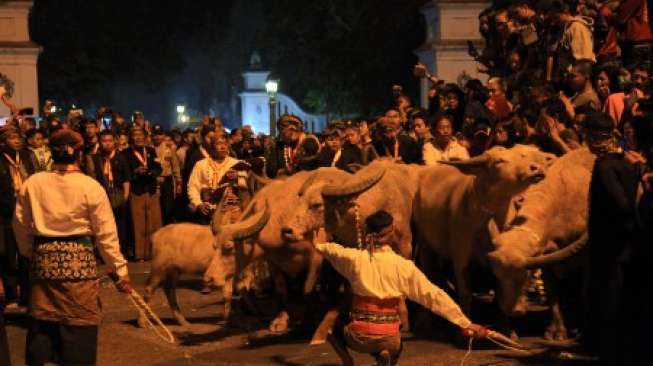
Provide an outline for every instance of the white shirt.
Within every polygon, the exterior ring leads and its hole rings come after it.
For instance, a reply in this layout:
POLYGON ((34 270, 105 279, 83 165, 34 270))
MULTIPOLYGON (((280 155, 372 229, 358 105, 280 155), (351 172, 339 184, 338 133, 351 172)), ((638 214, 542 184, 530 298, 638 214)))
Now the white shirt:
POLYGON ((113 267, 119 276, 127 276, 127 262, 121 254, 115 221, 109 200, 103 187, 95 180, 79 172, 62 173, 58 172, 41 172, 33 175, 24 182, 17 199, 13 225, 19 251, 25 257, 31 257, 34 236, 56 237, 79 236, 94 236, 96 244, 105 263, 113 267))
POLYGON ((332 264, 335 269, 349 281, 354 294, 381 299, 394 298, 405 296, 462 328, 469 327, 473 323, 465 316, 460 308, 443 290, 431 283, 412 261, 406 259, 397 254, 388 246, 375 249, 374 254, 369 251, 352 248, 347 248, 335 243, 324 243, 315 245, 317 251, 332 264))
POLYGON ((188 187, 188 194, 190 203, 193 209, 195 209, 202 204, 201 194, 201 190, 205 188, 217 188, 219 182, 226 173, 227 171, 240 162, 240 160, 227 156, 222 163, 217 162, 210 158, 206 158, 201 160, 196 163, 189 178, 188 187))
POLYGON ((425 165, 436 165, 438 161, 465 160, 470 159, 467 149, 463 146, 453 137, 443 151, 439 146, 429 141, 424 143, 423 148, 423 158, 425 165))

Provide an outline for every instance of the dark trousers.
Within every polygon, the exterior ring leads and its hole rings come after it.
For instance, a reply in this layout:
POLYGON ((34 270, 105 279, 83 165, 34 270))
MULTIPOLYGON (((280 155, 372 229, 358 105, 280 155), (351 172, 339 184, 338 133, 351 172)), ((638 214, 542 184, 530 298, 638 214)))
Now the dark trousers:
POLYGON ((0 272, 5 290, 6 302, 17 302, 21 305, 27 305, 29 297, 29 260, 19 254, 15 237, 10 223, 0 223, 0 272), (20 292, 17 290, 20 286, 20 292))
POLYGON ((8 341, 5 326, 2 308, 0 305, 0 366, 10 366, 11 364, 9 353, 8 341))
POLYGON ((113 209, 113 212, 116 223, 121 251, 123 255, 127 258, 133 258, 134 254, 134 247, 129 235, 128 214, 129 212, 127 204, 120 207, 113 209))
POLYGON ((174 187, 173 180, 172 176, 165 176, 163 181, 160 186, 160 196, 161 212, 163 226, 174 222, 175 217, 174 216, 175 206, 174 187))
POLYGON ((98 328, 97 326, 79 326, 63 325, 60 323, 44 321, 32 319, 27 335, 26 358, 26 364, 32 366, 42 365, 48 362, 54 362, 64 366, 83 366, 96 364, 98 328))

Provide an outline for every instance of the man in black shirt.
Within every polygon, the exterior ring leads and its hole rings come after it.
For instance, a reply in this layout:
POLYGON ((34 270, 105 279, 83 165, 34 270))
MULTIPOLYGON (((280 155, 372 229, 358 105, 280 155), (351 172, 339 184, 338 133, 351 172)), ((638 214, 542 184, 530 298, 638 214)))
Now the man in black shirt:
POLYGON ((636 266, 634 262, 640 228, 636 210, 636 200, 640 174, 638 165, 633 163, 618 149, 613 137, 613 123, 610 117, 603 113, 592 114, 586 121, 590 148, 598 157, 595 164, 590 185, 590 194, 588 228, 589 240, 589 275, 588 320, 584 334, 584 342, 590 352, 599 356, 602 364, 608 365, 627 364, 632 365, 634 361, 628 351, 633 339, 632 322, 637 320, 632 318, 633 290, 637 285, 636 266))
POLYGON ((335 167, 339 169, 351 172, 355 172, 355 167, 351 166, 351 164, 362 165, 361 151, 357 146, 350 144, 343 144, 343 136, 341 131, 337 128, 328 128, 323 133, 326 140, 325 146, 320 152, 317 159, 319 167, 335 167))
POLYGON ((92 177, 97 180, 107 192, 113 211, 116 222, 121 250, 126 257, 131 258, 134 256, 134 247, 128 242, 127 209, 127 203, 130 193, 130 183, 129 168, 127 160, 124 154, 117 151, 117 136, 110 130, 103 130, 100 134, 99 140, 100 146, 99 152, 91 157, 95 175, 92 177))
POLYGON ((28 265, 28 260, 19 255, 15 237, 11 223, 16 204, 15 198, 23 183, 34 171, 30 158, 29 152, 23 148, 23 141, 18 129, 10 124, 0 129, 0 251, 0 274, 4 283, 6 300, 9 307, 16 307, 17 303, 23 306, 27 305, 29 292, 28 265), (21 289, 19 299, 19 284, 21 289))
POLYGON ((292 115, 282 115, 277 123, 279 134, 272 146, 268 148, 265 155, 267 166, 266 172, 269 178, 273 178, 279 175, 291 175, 299 171, 306 170, 310 170, 316 168, 315 159, 320 150, 320 145, 318 139, 313 135, 305 133, 303 121, 296 116, 292 115))
POLYGON ((395 118, 389 117, 382 117, 379 122, 379 131, 374 142, 374 146, 379 156, 392 159, 396 162, 402 162, 408 164, 418 164, 422 162, 422 153, 419 144, 407 135, 401 133, 400 121, 395 118))

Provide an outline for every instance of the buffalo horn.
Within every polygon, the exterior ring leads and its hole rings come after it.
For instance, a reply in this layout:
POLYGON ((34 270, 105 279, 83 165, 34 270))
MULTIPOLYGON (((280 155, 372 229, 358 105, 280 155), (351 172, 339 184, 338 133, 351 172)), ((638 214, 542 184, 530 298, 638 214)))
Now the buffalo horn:
POLYGON ((348 196, 360 193, 368 189, 377 183, 385 174, 385 168, 379 168, 368 171, 360 171, 342 184, 329 184, 323 187, 322 192, 323 196, 332 196, 337 197, 344 196, 348 196))
POLYGON ((303 196, 307 189, 313 184, 317 177, 318 173, 319 172, 313 172, 303 183, 300 188, 298 192, 298 196, 303 196))
POLYGON ((562 261, 574 255, 580 251, 586 244, 588 240, 588 235, 586 231, 580 238, 571 244, 563 248, 548 254, 546 254, 530 258, 525 262, 524 267, 527 269, 537 268, 562 261))
POLYGON ((255 235, 262 230, 267 223, 270 217, 270 211, 268 203, 266 201, 264 210, 261 211, 253 215, 247 219, 234 225, 238 225, 234 228, 233 235, 233 240, 243 240, 255 235))
POLYGON ((265 186, 266 185, 273 182, 274 180, 267 177, 261 176, 251 172, 250 175, 256 182, 260 184, 265 186))
POLYGON ((484 165, 488 163, 491 157, 487 154, 483 154, 466 160, 444 161, 441 160, 437 163, 448 165, 459 167, 471 167, 475 166, 484 165))
POLYGON ((500 231, 496 222, 494 218, 492 216, 488 221, 487 227, 492 243, 495 244, 495 242, 498 238, 500 234, 500 231))

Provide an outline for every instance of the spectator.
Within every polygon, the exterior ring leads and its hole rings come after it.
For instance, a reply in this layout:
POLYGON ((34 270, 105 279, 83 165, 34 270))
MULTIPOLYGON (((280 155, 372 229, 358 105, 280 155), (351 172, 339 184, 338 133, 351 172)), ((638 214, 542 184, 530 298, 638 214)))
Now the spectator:
POLYGON ((596 62, 594 51, 593 28, 594 22, 592 18, 580 16, 573 5, 562 1, 556 1, 553 6, 554 19, 563 29, 558 48, 558 69, 560 74, 564 73, 573 64, 578 61, 585 61, 596 62))
POLYGON ((121 113, 117 112, 114 111, 112 115, 111 125, 110 127, 113 132, 118 136, 123 133, 127 133, 129 129, 129 125, 126 122, 124 117, 121 113))
POLYGON ((304 123, 299 117, 292 115, 283 115, 278 119, 277 124, 279 135, 272 145, 266 151, 267 173, 268 177, 275 177, 279 175, 290 175, 302 170, 310 170, 315 166, 314 161, 320 150, 320 142, 314 135, 304 133, 304 123))
POLYGON ((465 100, 463 91, 455 84, 446 84, 444 90, 444 94, 446 101, 446 105, 444 113, 449 114, 451 117, 452 127, 455 132, 461 132, 463 126, 465 114, 465 100))
POLYGON ((570 100, 574 108, 575 109, 587 105, 593 109, 599 111, 601 108, 601 103, 598 96, 593 87, 591 79, 592 69, 592 64, 588 61, 576 61, 572 67, 567 79, 570 89, 575 93, 570 100))
POLYGON ((138 128, 142 129, 145 133, 148 138, 151 134, 151 126, 149 122, 150 121, 145 120, 143 113, 139 111, 135 111, 132 115, 133 128, 138 128))
POLYGON ((151 259, 152 251, 151 235, 161 227, 161 213, 159 197, 157 190, 157 178, 162 172, 161 166, 157 160, 157 155, 155 150, 145 144, 146 134, 144 130, 135 126, 131 131, 132 146, 124 152, 129 166, 130 186, 130 195, 129 199, 135 240, 135 259, 143 261, 151 259))
POLYGON ((622 90, 618 75, 618 68, 611 66, 603 66, 595 69, 593 78, 594 82, 594 86, 602 106, 611 94, 616 93, 622 90))
POLYGON ((347 120, 344 125, 344 133, 346 141, 345 145, 351 145, 356 147, 360 150, 361 156, 361 164, 366 165, 378 157, 375 149, 369 134, 369 130, 367 126, 367 121, 360 119, 358 120, 347 120))
POLYGON ((632 343, 634 335, 630 331, 632 322, 637 322, 625 309, 629 309, 629 288, 636 289, 636 277, 629 276, 632 270, 638 227, 636 213, 636 199, 639 179, 636 165, 629 162, 627 157, 617 151, 613 133, 613 121, 605 113, 587 120, 588 137, 591 151, 599 155, 594 166, 590 188, 589 217, 588 221, 590 274, 589 275, 589 301, 587 329, 583 332, 583 341, 592 354, 599 356, 602 364, 608 365, 633 364, 630 353, 627 349, 632 343))
POLYGON ((351 172, 355 171, 356 167, 350 164, 361 165, 362 163, 361 152, 358 146, 350 144, 343 144, 343 133, 337 128, 327 128, 323 133, 326 140, 324 148, 323 147, 317 157, 319 167, 335 167, 339 169, 351 172))
POLYGON ((121 252, 129 259, 134 258, 134 247, 129 241, 129 234, 127 203, 130 196, 130 170, 126 155, 119 152, 117 148, 117 138, 111 129, 100 131, 100 148, 99 153, 92 156, 93 165, 95 166, 93 178, 97 180, 107 193, 116 223, 121 252))
POLYGON ((541 110, 536 130, 538 134, 538 144, 541 149, 547 152, 553 153, 560 156, 571 150, 559 134, 571 125, 571 119, 563 102, 559 98, 553 97, 545 102, 541 110))
POLYGON ((223 177, 227 176, 231 179, 235 178, 236 172, 232 169, 241 161, 229 156, 229 148, 228 143, 225 137, 221 136, 212 135, 209 147, 209 157, 198 161, 195 165, 189 178, 187 190, 190 206, 197 216, 197 221, 203 224, 208 224, 215 209, 220 199, 216 195, 223 177))
POLYGON ((117 147, 119 152, 123 152, 129 148, 129 135, 126 130, 125 132, 124 130, 117 133, 118 139, 117 143, 118 145, 117 147))
POLYGON ((35 172, 46 171, 50 171, 52 166, 52 159, 50 149, 44 144, 44 135, 41 129, 32 129, 26 132, 26 138, 30 155, 30 160, 35 172))
POLYGON ((4 249, 0 251, 0 268, 5 290, 6 308, 15 310, 18 306, 24 307, 28 305, 29 291, 28 269, 29 261, 18 253, 15 235, 11 225, 12 219, 16 205, 16 197, 22 187, 25 180, 34 172, 28 151, 24 149, 19 130, 11 125, 5 125, 0 130, 0 246, 4 249))
POLYGON ((162 224, 167 225, 174 222, 174 202, 176 194, 181 194, 182 180, 180 166, 171 137, 167 136, 160 124, 153 127, 153 146, 156 151, 157 160, 162 168, 161 174, 157 177, 158 191, 160 196, 162 224))
POLYGON ((391 159, 396 162, 402 162, 408 164, 419 164, 422 160, 422 155, 417 143, 407 135, 401 133, 400 119, 393 116, 391 112, 389 118, 388 113, 378 121, 378 135, 374 142, 374 147, 380 157, 386 157, 391 159))
POLYGON ((469 159, 469 154, 466 148, 459 144, 453 134, 452 123, 449 117, 444 115, 436 118, 435 122, 433 126, 434 138, 429 141, 425 141, 423 146, 424 162, 427 165, 436 165, 438 161, 464 160, 469 159))
POLYGON ((185 162, 186 156, 188 151, 192 145, 195 139, 195 132, 191 129, 187 129, 183 131, 181 143, 178 146, 176 153, 181 167, 185 167, 185 162))
POLYGON ((489 111, 493 114, 495 119, 500 120, 506 118, 512 111, 513 106, 507 99, 503 79, 496 77, 488 79, 487 87, 490 97, 485 104, 489 111))

